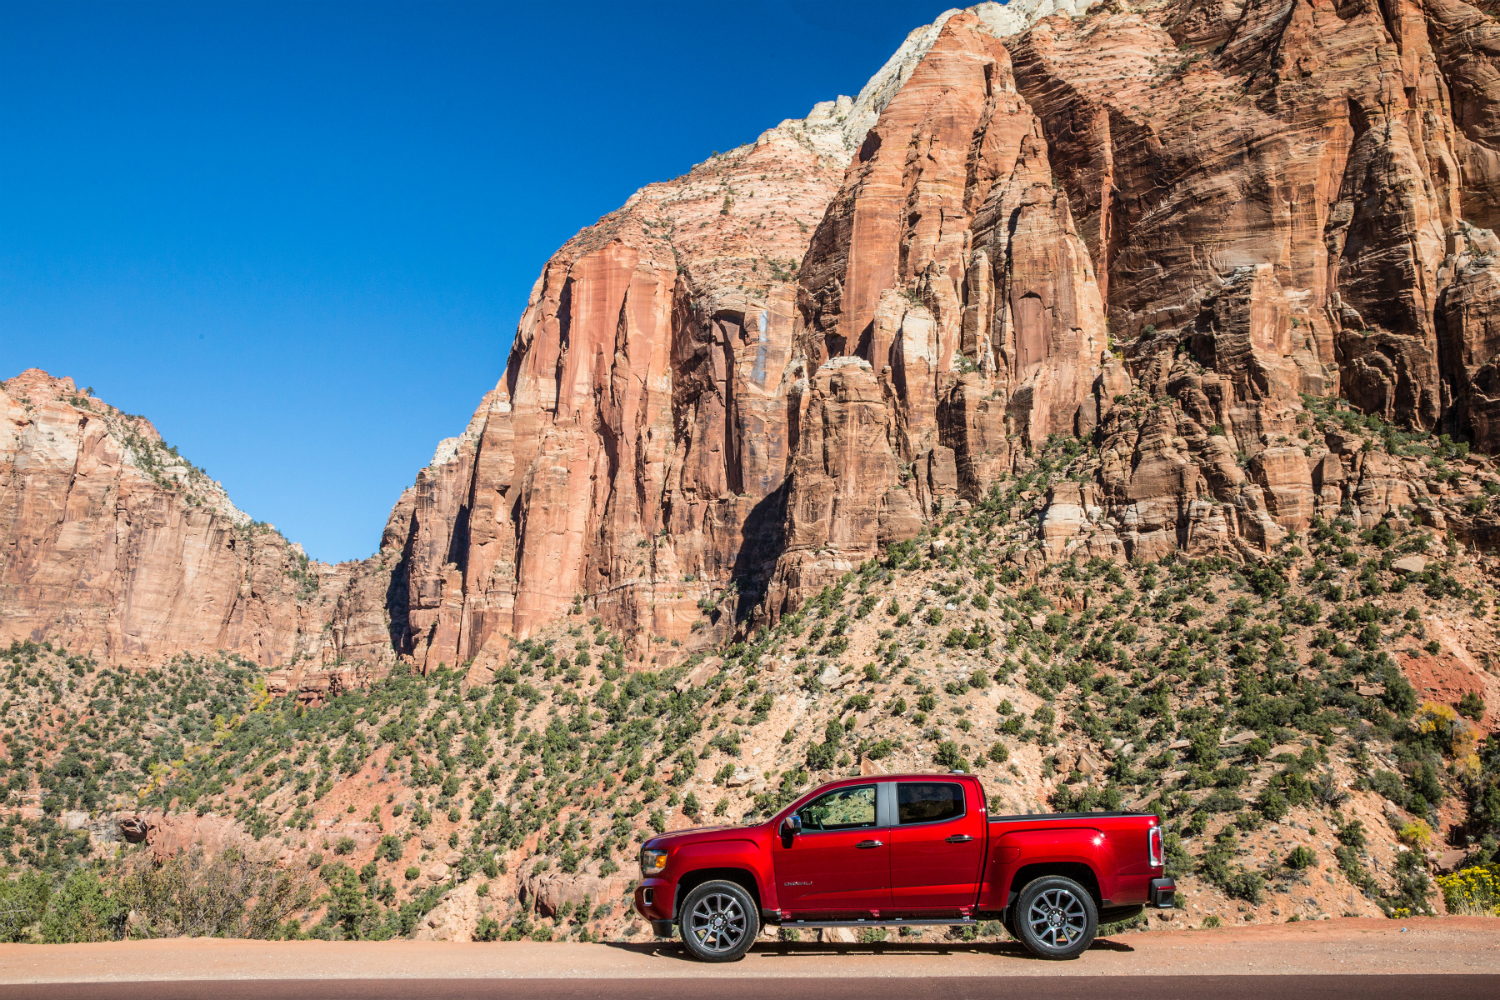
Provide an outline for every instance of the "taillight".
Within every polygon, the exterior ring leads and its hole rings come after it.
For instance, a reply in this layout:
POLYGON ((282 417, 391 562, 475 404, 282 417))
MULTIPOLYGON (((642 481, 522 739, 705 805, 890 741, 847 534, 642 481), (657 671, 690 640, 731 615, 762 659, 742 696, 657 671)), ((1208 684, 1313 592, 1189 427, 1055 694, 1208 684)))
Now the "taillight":
POLYGON ((1164 866, 1162 832, 1160 826, 1153 825, 1150 829, 1148 840, 1148 850, 1150 866, 1155 868, 1164 866))

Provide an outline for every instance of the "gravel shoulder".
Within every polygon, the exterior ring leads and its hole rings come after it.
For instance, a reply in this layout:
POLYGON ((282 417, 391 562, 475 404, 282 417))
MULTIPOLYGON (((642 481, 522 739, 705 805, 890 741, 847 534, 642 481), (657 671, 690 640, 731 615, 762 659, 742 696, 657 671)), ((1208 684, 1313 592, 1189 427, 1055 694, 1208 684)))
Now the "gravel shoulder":
POLYGON ((1129 975, 1303 975, 1500 973, 1500 919, 1451 917, 1400 921, 1355 918, 1186 932, 1139 932, 1101 940, 1076 962, 1052 963, 1035 960, 1017 944, 942 947, 939 943, 877 945, 761 944, 741 962, 715 967, 688 961, 677 943, 639 944, 259 941, 188 939, 73 945, 0 945, 0 983, 35 983, 269 979, 308 980, 487 978, 533 979, 923 977, 1129 975))

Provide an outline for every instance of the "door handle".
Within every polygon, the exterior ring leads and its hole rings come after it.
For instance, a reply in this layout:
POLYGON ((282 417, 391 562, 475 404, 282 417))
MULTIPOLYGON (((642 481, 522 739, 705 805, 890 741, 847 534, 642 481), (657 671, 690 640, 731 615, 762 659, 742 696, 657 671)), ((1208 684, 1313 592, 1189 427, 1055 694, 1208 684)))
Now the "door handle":
POLYGON ((963 834, 957 834, 946 838, 946 843, 966 843, 971 841, 974 839, 971 835, 963 834))
POLYGON ((855 846, 859 849, 864 849, 877 848, 883 846, 883 842, 879 840, 868 840, 860 842, 855 846))

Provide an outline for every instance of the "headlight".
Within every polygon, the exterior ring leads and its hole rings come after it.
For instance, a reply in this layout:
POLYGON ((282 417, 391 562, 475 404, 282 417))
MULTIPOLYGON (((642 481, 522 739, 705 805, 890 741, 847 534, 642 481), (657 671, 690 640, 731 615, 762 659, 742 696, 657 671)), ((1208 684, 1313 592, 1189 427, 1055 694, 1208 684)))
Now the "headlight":
POLYGON ((643 877, 648 877, 660 873, 666 866, 668 852, 664 850, 643 848, 640 853, 640 863, 643 877))

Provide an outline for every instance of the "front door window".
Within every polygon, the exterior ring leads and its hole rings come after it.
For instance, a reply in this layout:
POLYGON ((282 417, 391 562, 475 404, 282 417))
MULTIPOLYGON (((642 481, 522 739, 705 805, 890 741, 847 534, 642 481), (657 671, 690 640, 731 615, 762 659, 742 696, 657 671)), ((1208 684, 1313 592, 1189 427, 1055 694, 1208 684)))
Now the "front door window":
POLYGON ((876 824, 876 802, 874 785, 867 785, 837 789, 817 798, 799 810, 804 831, 825 831, 873 828, 876 824))

